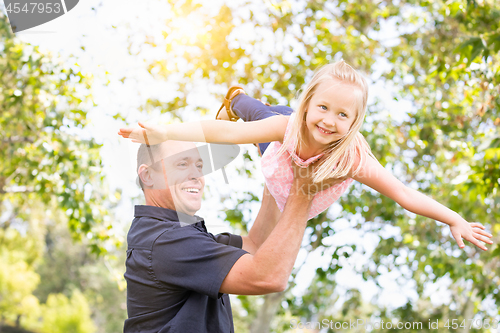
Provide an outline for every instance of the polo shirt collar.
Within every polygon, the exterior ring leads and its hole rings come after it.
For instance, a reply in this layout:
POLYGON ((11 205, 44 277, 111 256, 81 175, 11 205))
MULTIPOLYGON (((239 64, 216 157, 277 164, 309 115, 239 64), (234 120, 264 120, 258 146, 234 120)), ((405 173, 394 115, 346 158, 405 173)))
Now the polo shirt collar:
POLYGON ((172 222, 180 222, 181 225, 186 224, 193 224, 201 222, 204 224, 204 219, 196 215, 193 216, 189 215, 169 209, 160 207, 145 205, 135 205, 135 212, 134 216, 137 218, 140 217, 149 217, 161 220, 172 222))

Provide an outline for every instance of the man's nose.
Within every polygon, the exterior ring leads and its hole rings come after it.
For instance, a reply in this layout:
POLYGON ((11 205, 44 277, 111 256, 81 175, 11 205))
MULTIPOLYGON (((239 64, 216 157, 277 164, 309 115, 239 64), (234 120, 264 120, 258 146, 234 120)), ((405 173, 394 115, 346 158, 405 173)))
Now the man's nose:
POLYGON ((198 168, 198 166, 194 164, 191 164, 189 168, 189 175, 188 175, 190 179, 194 179, 198 178, 203 177, 203 175, 202 168, 198 168))

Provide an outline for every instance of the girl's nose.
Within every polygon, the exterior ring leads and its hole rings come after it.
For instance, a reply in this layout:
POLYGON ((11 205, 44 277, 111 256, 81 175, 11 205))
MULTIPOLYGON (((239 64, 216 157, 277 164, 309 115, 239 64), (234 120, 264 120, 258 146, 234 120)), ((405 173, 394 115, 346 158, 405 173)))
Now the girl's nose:
POLYGON ((329 128, 330 129, 334 129, 335 125, 335 121, 334 121, 333 117, 326 117, 323 120, 323 124, 324 122, 325 126, 328 126, 329 128))

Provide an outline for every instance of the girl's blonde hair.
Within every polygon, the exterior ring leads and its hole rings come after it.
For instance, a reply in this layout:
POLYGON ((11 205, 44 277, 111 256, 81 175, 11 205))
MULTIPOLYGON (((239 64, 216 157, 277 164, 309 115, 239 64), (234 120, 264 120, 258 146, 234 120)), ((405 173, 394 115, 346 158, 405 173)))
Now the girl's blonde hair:
POLYGON ((366 111, 368 95, 368 84, 364 77, 343 60, 326 65, 317 70, 312 79, 303 90, 299 98, 299 103, 295 118, 290 131, 284 141, 282 146, 278 152, 278 156, 285 152, 287 147, 291 146, 296 153, 304 143, 304 139, 306 128, 305 119, 310 100, 320 84, 325 81, 334 79, 340 81, 341 84, 348 84, 358 89, 352 89, 357 101, 356 110, 356 117, 347 134, 339 140, 330 144, 325 150, 326 158, 314 172, 314 182, 318 183, 330 178, 346 178, 354 164, 357 155, 360 157, 360 162, 357 168, 353 172, 353 176, 358 172, 362 164, 366 154, 374 158, 370 148, 363 136, 359 131, 362 125, 366 111))

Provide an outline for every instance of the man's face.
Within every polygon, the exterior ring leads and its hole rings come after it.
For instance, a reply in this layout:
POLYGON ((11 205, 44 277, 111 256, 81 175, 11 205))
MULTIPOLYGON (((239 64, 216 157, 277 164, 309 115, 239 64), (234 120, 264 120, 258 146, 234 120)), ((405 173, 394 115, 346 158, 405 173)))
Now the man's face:
POLYGON ((202 171, 203 165, 203 161, 195 145, 189 142, 172 141, 168 141, 162 144, 162 151, 164 158, 154 166, 156 168, 148 168, 147 177, 140 176, 146 186, 145 191, 147 204, 150 204, 178 211, 190 215, 194 215, 201 207, 201 203, 205 182, 202 171))

